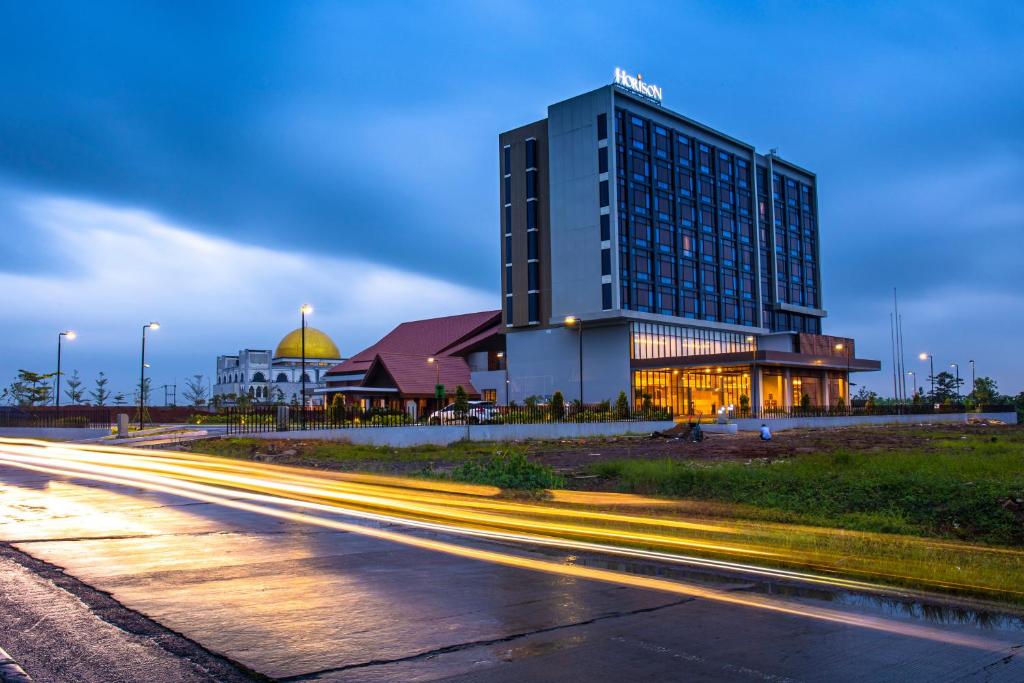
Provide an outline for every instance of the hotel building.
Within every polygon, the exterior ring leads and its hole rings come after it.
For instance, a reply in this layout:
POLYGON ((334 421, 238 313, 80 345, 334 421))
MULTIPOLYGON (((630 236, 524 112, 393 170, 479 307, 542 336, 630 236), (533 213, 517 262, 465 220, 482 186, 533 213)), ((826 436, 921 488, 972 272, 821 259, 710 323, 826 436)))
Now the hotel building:
POLYGON ((663 107, 660 89, 616 70, 616 82, 547 107, 547 117, 498 136, 502 309, 501 323, 507 348, 509 401, 561 391, 568 400, 602 401, 625 391, 637 405, 647 396, 678 414, 711 413, 728 405, 782 409, 808 402, 819 407, 848 403, 851 372, 879 370, 880 362, 856 357, 854 339, 822 335, 823 303, 816 176, 808 170, 663 107))

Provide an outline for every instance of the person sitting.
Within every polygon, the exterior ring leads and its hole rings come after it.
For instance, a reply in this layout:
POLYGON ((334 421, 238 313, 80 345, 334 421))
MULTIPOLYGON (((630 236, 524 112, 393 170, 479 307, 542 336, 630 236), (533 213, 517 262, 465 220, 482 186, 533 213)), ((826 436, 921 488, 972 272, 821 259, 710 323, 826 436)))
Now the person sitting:
POLYGON ((766 424, 762 424, 760 428, 760 439, 763 441, 769 441, 773 438, 769 428, 766 424))

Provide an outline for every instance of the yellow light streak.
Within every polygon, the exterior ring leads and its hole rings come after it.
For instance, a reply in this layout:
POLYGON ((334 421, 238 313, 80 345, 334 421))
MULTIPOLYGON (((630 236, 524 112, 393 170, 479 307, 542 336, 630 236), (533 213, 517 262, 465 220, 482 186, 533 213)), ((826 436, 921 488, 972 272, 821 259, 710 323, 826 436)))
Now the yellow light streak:
MULTIPOLYGON (((660 591, 710 600, 732 605, 755 608, 951 644, 993 651, 1006 650, 1011 644, 994 639, 943 630, 932 627, 747 594, 736 594, 679 582, 557 562, 465 546, 337 520, 275 507, 281 505, 337 513, 331 506, 242 491, 231 491, 227 498, 214 487, 185 481, 168 480, 165 476, 142 471, 120 471, 117 466, 100 465, 74 460, 3 452, 0 457, 3 462, 30 470, 60 476, 82 478, 120 485, 138 487, 240 510, 362 535, 473 560, 489 562, 516 568, 660 591)), ((442 525, 426 525, 440 530, 455 531, 442 525)), ((478 533, 473 535, 492 537, 496 535, 478 533)))

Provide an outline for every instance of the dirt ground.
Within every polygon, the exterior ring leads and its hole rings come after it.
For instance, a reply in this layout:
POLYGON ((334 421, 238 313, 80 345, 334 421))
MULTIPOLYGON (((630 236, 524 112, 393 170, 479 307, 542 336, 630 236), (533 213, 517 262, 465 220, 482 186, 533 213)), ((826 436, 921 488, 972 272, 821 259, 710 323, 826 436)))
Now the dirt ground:
MULTIPOLYGON (((629 458, 696 460, 727 460, 776 459, 840 449, 856 452, 936 448, 942 441, 970 434, 1024 434, 1024 426, 990 425, 920 424, 789 430, 775 433, 771 442, 762 442, 756 433, 743 432, 736 435, 708 434, 704 442, 696 443, 646 436, 550 441, 530 441, 511 444, 463 444, 422 454, 408 453, 400 449, 377 449, 332 443, 327 446, 335 455, 316 454, 327 444, 321 441, 253 440, 242 452, 235 452, 235 456, 282 464, 324 469, 386 473, 400 475, 416 474, 426 467, 444 471, 467 459, 489 455, 499 448, 522 448, 531 459, 547 464, 563 474, 580 474, 591 465, 600 461, 629 458)), ((211 442, 198 442, 192 447, 198 452, 219 453, 211 442)))
POLYGON ((564 472, 574 472, 600 461, 627 458, 700 460, 748 460, 757 458, 778 459, 803 454, 844 449, 857 452, 936 447, 942 440, 959 437, 971 433, 990 433, 996 436, 1005 430, 1024 431, 1024 426, 995 425, 921 424, 847 427, 827 429, 795 429, 775 433, 769 442, 762 442, 756 432, 742 432, 736 435, 708 434, 703 442, 696 443, 649 437, 625 437, 605 439, 538 443, 527 446, 531 457, 564 472))

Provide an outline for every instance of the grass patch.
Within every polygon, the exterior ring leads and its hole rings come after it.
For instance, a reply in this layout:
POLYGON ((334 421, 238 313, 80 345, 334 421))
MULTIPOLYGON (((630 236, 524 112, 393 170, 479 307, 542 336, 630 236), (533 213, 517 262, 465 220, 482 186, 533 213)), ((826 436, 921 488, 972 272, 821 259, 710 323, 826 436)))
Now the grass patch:
POLYGON ((448 446, 425 445, 401 448, 376 446, 326 441, 278 440, 254 438, 221 438, 196 443, 196 450, 211 455, 251 460, 257 454, 281 455, 294 450, 292 455, 298 460, 319 462, 324 464, 370 462, 457 462, 487 457, 495 454, 496 444, 479 442, 458 442, 448 446))
POLYGON ((857 453, 841 450, 774 461, 700 463, 671 460, 614 460, 593 465, 590 472, 612 480, 623 491, 743 504, 760 509, 756 516, 769 519, 869 531, 949 537, 1013 546, 1024 545, 1024 441, 1019 433, 1000 437, 977 435, 930 444, 928 451, 908 450, 857 453))
POLYGON ((565 487, 565 480, 549 466, 531 461, 520 451, 499 451, 492 456, 482 460, 473 460, 465 462, 454 469, 446 476, 452 480, 470 483, 491 485, 507 490, 521 490, 534 491, 565 487))

